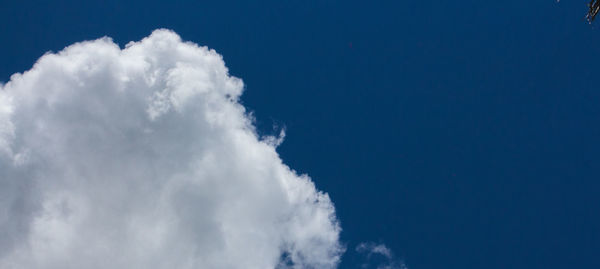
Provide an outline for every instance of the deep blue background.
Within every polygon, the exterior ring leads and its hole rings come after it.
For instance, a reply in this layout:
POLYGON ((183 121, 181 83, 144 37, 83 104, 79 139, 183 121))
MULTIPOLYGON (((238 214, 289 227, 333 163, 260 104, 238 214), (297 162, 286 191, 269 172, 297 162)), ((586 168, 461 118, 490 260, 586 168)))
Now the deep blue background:
POLYGON ((319 188, 331 194, 344 230, 341 236, 349 249, 340 268, 357 268, 362 259, 351 249, 361 241, 385 242, 411 269, 600 268, 600 29, 584 22, 587 0, 554 2, 550 0, 460 1, 429 0, 361 1, 301 0, 255 1, 54 1, 29 2, 1 0, 0 7, 0 81, 7 81, 11 73, 27 70, 47 50, 57 51, 74 42, 108 35, 121 45, 148 35, 155 27, 171 28, 184 38, 215 49, 223 55, 232 74, 244 79, 247 86, 242 102, 256 114, 261 132, 270 134, 273 125, 286 126, 289 135, 279 149, 284 161, 297 171, 311 175, 319 188))

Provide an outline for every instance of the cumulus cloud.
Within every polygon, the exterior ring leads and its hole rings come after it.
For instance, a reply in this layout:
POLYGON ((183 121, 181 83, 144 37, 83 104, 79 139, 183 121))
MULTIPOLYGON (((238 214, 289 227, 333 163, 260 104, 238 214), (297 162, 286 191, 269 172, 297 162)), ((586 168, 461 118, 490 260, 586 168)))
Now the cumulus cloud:
POLYGON ((230 76, 221 56, 214 51, 183 40, 172 31, 158 30, 139 42, 131 42, 122 49, 108 38, 74 44, 57 53, 45 54, 29 71, 13 75, 7 83, 0 86, 0 268, 30 269, 77 268, 336 268, 342 251, 339 241, 340 227, 328 195, 317 190, 308 176, 297 174, 282 162, 275 149, 285 135, 261 138, 256 132, 251 118, 239 102, 244 86, 240 79, 230 76))
POLYGON ((365 242, 358 245, 355 249, 357 252, 365 256, 365 261, 362 265, 362 268, 391 269, 407 269, 403 262, 397 261, 392 252, 388 247, 383 244, 376 244, 372 242, 365 242))

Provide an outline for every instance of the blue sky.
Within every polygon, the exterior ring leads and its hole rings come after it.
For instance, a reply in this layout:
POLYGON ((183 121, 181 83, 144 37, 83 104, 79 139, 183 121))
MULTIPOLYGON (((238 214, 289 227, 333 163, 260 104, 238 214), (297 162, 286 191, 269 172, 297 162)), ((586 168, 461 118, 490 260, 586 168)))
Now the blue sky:
POLYGON ((109 36, 121 46, 149 35, 156 28, 174 29, 182 38, 214 49, 223 56, 230 73, 245 80, 246 89, 240 101, 255 114, 260 133, 272 134, 285 127, 288 135, 278 150, 284 162, 301 173, 309 173, 318 188, 330 194, 343 229, 340 239, 349 247, 339 268, 358 268, 365 258, 352 249, 361 242, 385 243, 410 269, 467 268, 600 268, 597 257, 600 246, 600 85, 597 79, 600 60, 600 26, 585 23, 586 1, 350 1, 127 1, 42 1, 1 3, 0 12, 0 45, 0 81, 6 82, 13 73, 28 70, 45 51, 58 51, 75 42, 109 36))

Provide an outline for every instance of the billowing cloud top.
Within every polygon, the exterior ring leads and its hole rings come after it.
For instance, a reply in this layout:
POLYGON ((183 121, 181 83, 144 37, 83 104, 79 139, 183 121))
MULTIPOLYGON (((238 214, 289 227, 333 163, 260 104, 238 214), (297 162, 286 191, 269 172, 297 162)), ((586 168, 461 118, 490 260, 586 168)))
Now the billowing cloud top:
POLYGON ((141 41, 129 43, 123 50, 108 38, 74 44, 55 54, 45 54, 30 71, 14 75, 0 89, 0 268, 262 268, 335 268, 342 251, 339 242, 340 229, 329 196, 318 191, 307 176, 299 175, 283 164, 275 150, 277 138, 262 139, 256 134, 251 119, 238 101, 243 89, 243 81, 229 75, 221 56, 212 50, 182 41, 178 35, 168 30, 157 30, 141 41))

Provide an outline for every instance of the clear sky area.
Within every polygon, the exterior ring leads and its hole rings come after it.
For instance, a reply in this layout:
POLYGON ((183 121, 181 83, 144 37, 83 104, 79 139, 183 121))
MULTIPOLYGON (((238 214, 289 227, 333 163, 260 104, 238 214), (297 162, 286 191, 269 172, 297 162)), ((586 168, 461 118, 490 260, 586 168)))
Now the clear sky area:
POLYGON ((377 268, 378 259, 394 259, 388 265, 413 269, 549 269, 558 268, 600 269, 600 23, 586 23, 587 1, 474 1, 402 1, 294 1, 1 1, 0 6, 0 82, 7 83, 13 73, 28 71, 45 52, 57 52, 76 42, 108 36, 123 49, 129 41, 138 41, 160 28, 172 29, 184 40, 211 48, 221 55, 231 75, 242 79, 245 87, 239 102, 254 116, 258 135, 277 135, 285 129, 285 140, 276 148, 283 162, 300 174, 308 174, 318 189, 329 194, 341 227, 340 243, 346 248, 338 268, 377 268), (384 246, 390 257, 375 249, 384 246), (360 251, 367 246, 371 252, 360 251))

